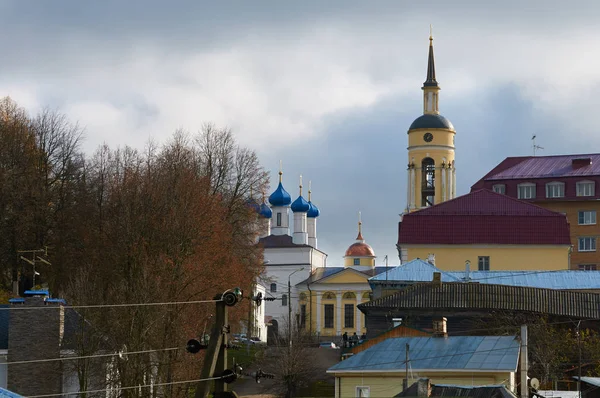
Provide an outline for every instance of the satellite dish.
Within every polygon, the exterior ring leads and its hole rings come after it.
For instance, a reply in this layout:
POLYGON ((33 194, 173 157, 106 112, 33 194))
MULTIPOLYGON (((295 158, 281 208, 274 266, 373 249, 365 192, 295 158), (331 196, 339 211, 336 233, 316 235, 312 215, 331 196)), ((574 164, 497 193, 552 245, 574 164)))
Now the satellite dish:
POLYGON ((531 380, 530 378, 530 386, 535 389, 539 389, 540 385, 540 381, 536 378, 532 378, 531 380))

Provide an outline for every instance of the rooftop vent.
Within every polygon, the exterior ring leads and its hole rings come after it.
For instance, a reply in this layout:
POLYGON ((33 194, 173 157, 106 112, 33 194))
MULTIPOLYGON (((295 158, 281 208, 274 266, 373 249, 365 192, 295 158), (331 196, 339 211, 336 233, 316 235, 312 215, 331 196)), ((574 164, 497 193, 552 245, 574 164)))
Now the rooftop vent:
POLYGON ((592 164, 592 162, 591 158, 587 157, 588 158, 576 158, 572 159, 572 164, 573 168, 578 168, 588 166, 592 164))

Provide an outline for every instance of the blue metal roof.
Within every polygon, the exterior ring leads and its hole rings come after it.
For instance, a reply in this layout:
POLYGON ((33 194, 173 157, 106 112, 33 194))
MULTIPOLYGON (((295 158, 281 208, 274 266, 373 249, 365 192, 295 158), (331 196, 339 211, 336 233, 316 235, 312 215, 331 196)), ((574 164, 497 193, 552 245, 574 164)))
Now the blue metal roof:
POLYGON ((28 290, 24 292, 24 295, 28 296, 39 295, 43 295, 48 296, 50 295, 48 290, 28 290))
POLYGON ((455 370, 490 371, 516 371, 519 355, 519 343, 514 336, 451 336, 446 338, 440 337, 412 337, 390 338, 329 368, 328 372, 393 371, 401 371, 405 370, 406 344, 409 344, 409 359, 411 368, 415 371, 430 370, 448 371, 455 370))
POLYGON ((418 258, 403 265, 397 266, 387 272, 387 280, 385 272, 371 278, 370 281, 379 281, 428 282, 432 280, 434 272, 440 272, 442 281, 450 282, 465 281, 489 284, 556 289, 561 290, 584 289, 600 289, 600 272, 588 271, 590 272, 565 270, 557 271, 470 271, 467 275, 466 271, 443 271, 429 263, 418 258))
POLYGON ((0 388, 0 397, 17 398, 23 398, 23 396, 12 392, 3 388, 0 388))

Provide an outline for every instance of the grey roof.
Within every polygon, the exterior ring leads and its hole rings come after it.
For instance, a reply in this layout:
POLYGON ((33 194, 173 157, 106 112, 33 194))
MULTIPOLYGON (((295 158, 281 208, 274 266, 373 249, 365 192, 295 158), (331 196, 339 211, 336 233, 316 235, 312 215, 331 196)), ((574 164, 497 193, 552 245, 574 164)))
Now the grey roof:
POLYGON ((403 265, 397 266, 386 272, 369 279, 373 282, 391 281, 412 282, 431 282, 434 272, 441 272, 442 282, 465 281, 487 284, 495 284, 513 286, 548 288, 562 290, 600 289, 600 272, 589 272, 565 270, 555 271, 471 271, 467 273, 463 271, 443 271, 426 261, 415 259, 403 265))
POLYGON ((409 128, 409 130, 418 129, 445 129, 449 130, 454 131, 454 127, 450 121, 442 115, 437 114, 424 114, 413 121, 413 122, 409 128))
POLYGON ((452 336, 448 337, 412 337, 390 338, 329 368, 328 372, 392 371, 401 371, 405 370, 406 344, 409 344, 409 364, 414 371, 431 370, 447 371, 458 370, 487 371, 508 371, 512 372, 516 370, 519 354, 519 343, 514 336, 452 336))
MULTIPOLYGON (((313 283, 343 271, 349 268, 351 269, 353 267, 320 267, 315 269, 315 270, 307 279, 300 282, 295 285, 302 285, 308 283, 313 283)), ((379 266, 368 270, 356 270, 356 271, 371 277, 379 274, 391 269, 390 267, 379 266)))
MULTIPOLYGON (((459 397, 482 398, 516 398, 518 397, 503 385, 470 386, 431 384, 431 390, 430 397, 459 397)), ((396 397, 418 397, 418 382, 416 382, 407 389, 394 396, 396 397)))
POLYGON ((400 290, 394 294, 380 298, 358 305, 359 309, 366 313, 371 310, 397 310, 420 311, 424 309, 441 312, 484 311, 496 310, 524 312, 573 317, 583 319, 600 319, 600 294, 586 292, 488 284, 453 282, 446 283, 418 283, 400 290))
MULTIPOLYGON (((582 382, 598 387, 600 387, 600 377, 592 377, 582 376, 581 379, 582 382)), ((574 376, 574 379, 579 379, 579 377, 578 376, 574 376)))
POLYGON ((299 247, 312 247, 305 244, 297 244, 293 243, 293 238, 288 235, 270 235, 264 238, 260 238, 259 243, 262 244, 264 248, 278 248, 299 247))

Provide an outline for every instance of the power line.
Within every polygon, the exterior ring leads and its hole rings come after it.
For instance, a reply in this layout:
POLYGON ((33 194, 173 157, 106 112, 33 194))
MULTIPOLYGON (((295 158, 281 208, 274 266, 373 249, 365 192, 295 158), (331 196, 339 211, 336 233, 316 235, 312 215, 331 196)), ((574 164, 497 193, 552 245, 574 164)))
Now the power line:
MULTIPOLYGON (((202 300, 186 301, 164 302, 139 303, 106 304, 82 305, 63 305, 62 308, 69 309, 82 309, 105 308, 114 308, 137 307, 162 306, 175 305, 190 304, 213 303, 221 301, 223 299, 215 299, 211 300, 202 300)), ((16 305, 8 307, 1 307, 0 310, 19 310, 42 309, 55 309, 60 307, 47 305, 43 306, 23 306, 16 305)))
POLYGON ((185 384, 205 381, 218 380, 224 378, 222 375, 218 377, 214 377, 202 379, 197 379, 181 381, 162 383, 151 384, 141 385, 122 387, 115 387, 104 389, 90 390, 74 392, 70 392, 50 394, 45 394, 30 396, 27 398, 39 398, 54 397, 65 396, 73 394, 94 393, 119 391, 135 389, 141 388, 156 387, 181 384, 185 384))

